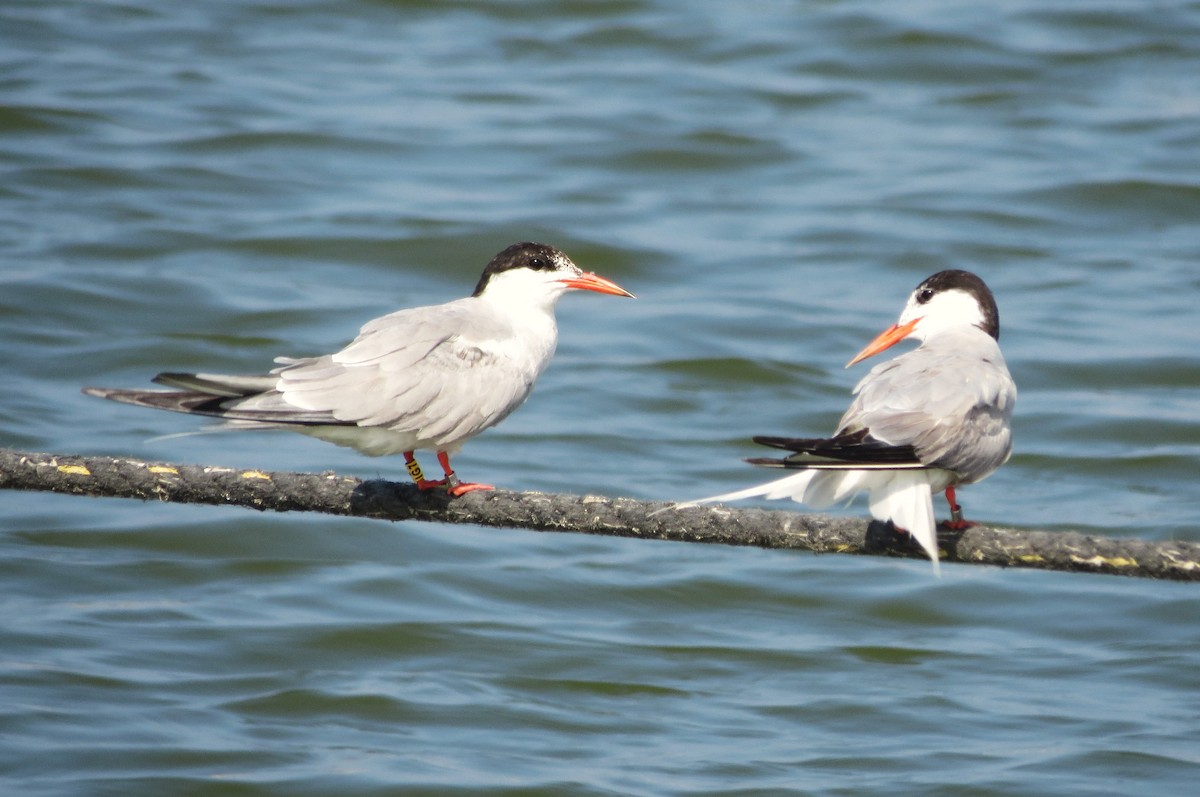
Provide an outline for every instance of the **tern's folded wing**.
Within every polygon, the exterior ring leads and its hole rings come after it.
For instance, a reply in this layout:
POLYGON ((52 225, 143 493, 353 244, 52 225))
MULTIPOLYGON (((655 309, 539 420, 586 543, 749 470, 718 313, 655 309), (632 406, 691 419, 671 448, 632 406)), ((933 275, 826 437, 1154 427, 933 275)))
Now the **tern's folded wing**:
POLYGON ((912 445, 889 445, 872 437, 866 429, 829 438, 792 438, 760 436, 753 437, 755 443, 791 451, 791 455, 781 459, 767 458, 754 458, 747 461, 755 465, 795 469, 817 469, 840 470, 863 469, 916 469, 924 467, 912 445))

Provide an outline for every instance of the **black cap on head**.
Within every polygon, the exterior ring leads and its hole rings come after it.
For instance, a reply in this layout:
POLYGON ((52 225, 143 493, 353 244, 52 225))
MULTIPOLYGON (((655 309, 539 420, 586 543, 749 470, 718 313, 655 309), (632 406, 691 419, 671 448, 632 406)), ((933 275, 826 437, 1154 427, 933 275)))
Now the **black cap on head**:
POLYGON ((526 268, 536 271, 554 271, 560 267, 560 259, 565 255, 553 246, 534 242, 519 242, 509 246, 494 256, 485 268, 471 296, 479 296, 485 289, 493 275, 518 268, 526 268))
POLYGON ((999 337, 999 313, 993 294, 981 278, 970 272, 963 270, 944 270, 929 277, 917 286, 916 291, 918 303, 924 303, 935 294, 951 290, 958 290, 974 296, 984 317, 979 327, 997 341, 999 337))

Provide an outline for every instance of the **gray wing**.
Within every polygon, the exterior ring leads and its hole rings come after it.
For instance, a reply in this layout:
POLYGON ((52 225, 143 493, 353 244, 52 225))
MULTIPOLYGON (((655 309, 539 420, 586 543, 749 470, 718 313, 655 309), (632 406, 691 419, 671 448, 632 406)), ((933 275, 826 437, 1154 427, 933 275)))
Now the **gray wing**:
POLYGON ((555 350, 556 334, 552 318, 549 326, 523 335, 488 307, 469 298, 439 306, 403 310, 367 323, 354 341, 336 354, 302 359, 279 358, 280 367, 265 375, 162 373, 153 380, 179 390, 161 391, 85 388, 84 393, 130 404, 275 427, 326 429, 316 436, 335 434, 328 427, 362 428, 398 434, 381 443, 378 434, 367 443, 351 436, 338 439, 368 453, 430 447, 448 449, 503 419, 523 402, 555 350))
POLYGON ((403 310, 368 322, 355 340, 336 354, 296 360, 280 360, 275 391, 237 402, 237 409, 267 411, 288 408, 308 413, 326 413, 337 423, 384 428, 443 445, 470 436, 502 420, 524 401, 553 350, 554 340, 549 341, 548 352, 534 351, 514 343, 512 331, 501 319, 480 310, 478 303, 465 299, 443 305, 403 310))
POLYGON ((984 333, 972 330, 960 334, 939 336, 936 347, 925 346, 876 367, 855 387, 855 399, 840 422, 839 435, 867 429, 873 437, 890 445, 913 445, 921 462, 958 473, 962 484, 979 480, 1006 461, 1011 451, 1010 421, 1017 393, 996 342, 984 333))

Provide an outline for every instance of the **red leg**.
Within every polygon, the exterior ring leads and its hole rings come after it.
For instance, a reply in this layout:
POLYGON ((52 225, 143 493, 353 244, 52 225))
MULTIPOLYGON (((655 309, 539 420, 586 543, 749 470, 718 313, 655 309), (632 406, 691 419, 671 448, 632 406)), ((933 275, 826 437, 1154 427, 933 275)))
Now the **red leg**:
POLYGON ((979 524, 963 519, 962 507, 957 503, 955 489, 953 485, 946 488, 945 492, 945 496, 950 508, 951 519, 945 523, 948 528, 961 531, 979 524))
POLYGON ((406 466, 413 480, 420 491, 426 491, 445 484, 445 480, 435 481, 425 479, 423 472, 412 451, 408 451, 403 454, 406 462, 406 466))
POLYGON ((444 482, 450 495, 457 497, 476 490, 494 490, 495 488, 491 485, 475 483, 465 483, 460 481, 451 467, 448 455, 443 451, 438 451, 437 456, 446 477, 444 482))

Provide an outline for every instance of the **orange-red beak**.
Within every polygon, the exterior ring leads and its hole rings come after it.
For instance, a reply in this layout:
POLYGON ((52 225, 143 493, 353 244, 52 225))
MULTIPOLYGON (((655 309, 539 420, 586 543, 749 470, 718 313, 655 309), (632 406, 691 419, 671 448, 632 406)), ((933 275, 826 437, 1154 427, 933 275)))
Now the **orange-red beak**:
POLYGON ((590 272, 586 272, 579 277, 559 280, 570 288, 593 291, 598 293, 635 298, 634 295, 613 282, 590 272))
POLYGON ((846 365, 847 368, 861 361, 881 352, 894 345, 905 338, 910 334, 921 319, 917 318, 905 324, 891 326, 875 338, 846 365))

